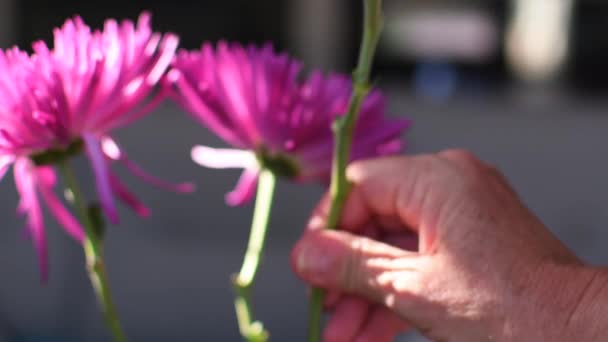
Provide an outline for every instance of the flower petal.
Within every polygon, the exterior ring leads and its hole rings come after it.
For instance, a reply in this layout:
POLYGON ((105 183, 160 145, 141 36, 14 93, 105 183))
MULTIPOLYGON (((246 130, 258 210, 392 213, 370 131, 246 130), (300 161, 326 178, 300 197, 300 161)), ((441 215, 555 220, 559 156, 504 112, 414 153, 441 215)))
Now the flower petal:
POLYGON ((181 72, 174 69, 167 76, 179 91, 179 96, 175 96, 176 102, 183 106, 198 121, 215 133, 231 144, 238 146, 246 146, 247 144, 245 139, 239 135, 235 125, 232 120, 219 115, 213 110, 202 100, 196 91, 181 72))
POLYGON ((43 198, 51 213, 63 227, 66 232, 76 240, 81 243, 84 241, 85 235, 83 228, 78 221, 65 207, 53 191, 56 181, 54 171, 49 167, 39 167, 37 171, 38 179, 38 188, 43 198))
POLYGON ((112 187, 113 192, 140 217, 149 217, 150 213, 149 208, 142 204, 122 183, 114 174, 110 174, 110 183, 112 187))
POLYGON ((0 180, 2 180, 8 170, 10 166, 14 161, 14 157, 6 155, 2 156, 0 156, 0 180))
POLYGON ((154 66, 147 76, 147 82, 151 85, 155 85, 160 79, 164 74, 167 69, 173 58, 179 42, 179 38, 175 35, 171 34, 166 34, 160 44, 160 53, 158 58, 154 66))
POLYGON ((200 145, 197 145, 191 149, 191 157, 195 163, 208 168, 220 169, 231 168, 239 168, 256 170, 260 167, 254 153, 248 150, 232 149, 218 149, 200 145))
POLYGON ((23 213, 27 215, 27 226, 30 236, 33 240, 34 246, 38 255, 41 281, 46 282, 48 278, 48 253, 42 212, 37 195, 36 187, 35 166, 28 158, 20 158, 15 163, 14 174, 16 186, 21 198, 20 206, 23 213))
POLYGON ((82 136, 88 153, 87 154, 91 162, 96 181, 96 187, 102 207, 109 219, 113 223, 118 223, 118 214, 112 194, 109 176, 109 169, 99 142, 97 138, 87 134, 82 136))
POLYGON ((122 152, 120 148, 114 140, 108 136, 104 136, 101 140, 101 147, 103 152, 105 156, 113 160, 117 161, 121 159, 123 155, 122 156, 122 152))
MULTIPOLYGON (((406 129, 411 126, 411 121, 406 119, 396 119, 392 120, 388 120, 374 127, 366 127, 360 125, 355 133, 355 139, 353 142, 353 152, 350 161, 359 159, 382 155, 382 146, 387 143, 396 139, 399 139, 402 132, 406 129)), ((393 154, 399 151, 391 151, 393 154)))
POLYGON ((196 189, 193 183, 183 183, 173 184, 162 180, 148 173, 136 163, 129 159, 114 140, 108 136, 102 137, 102 150, 106 157, 120 162, 132 173, 144 181, 159 188, 179 193, 191 193, 196 189))
POLYGON ((257 170, 252 170, 246 169, 242 174, 234 190, 228 193, 225 198, 227 204, 234 206, 239 206, 245 204, 250 201, 254 196, 255 191, 257 186, 258 178, 259 174, 257 170))
POLYGON ((131 160, 125 157, 123 157, 120 161, 124 164, 127 169, 136 176, 146 182, 158 188, 178 193, 191 193, 195 191, 195 185, 187 182, 174 184, 165 181, 159 178, 148 173, 142 168, 137 164, 131 160))

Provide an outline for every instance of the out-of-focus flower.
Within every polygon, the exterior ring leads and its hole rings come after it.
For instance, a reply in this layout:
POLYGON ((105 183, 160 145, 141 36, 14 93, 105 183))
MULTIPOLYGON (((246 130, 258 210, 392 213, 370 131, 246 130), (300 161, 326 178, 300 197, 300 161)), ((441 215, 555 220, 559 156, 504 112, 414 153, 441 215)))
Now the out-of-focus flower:
MULTIPOLYGON (((92 31, 79 17, 66 21, 64 25, 54 31, 54 45, 52 49, 41 41, 34 43, 32 55, 15 48, 0 52, 0 178, 13 164, 15 181, 21 198, 19 211, 27 216, 27 224, 39 256, 43 280, 47 274, 47 261, 44 229, 39 194, 68 233, 80 241, 85 237, 80 226, 54 194, 55 174, 52 165, 61 158, 68 158, 84 149, 91 163, 102 208, 113 223, 118 217, 113 197, 117 196, 141 215, 147 215, 147 211, 109 169, 109 160, 120 160, 145 179, 151 178, 134 165, 110 138, 109 134, 113 129, 127 125, 147 114, 167 96, 163 91, 155 91, 155 87, 169 66, 178 44, 178 38, 171 34, 162 35, 151 30, 149 14, 143 13, 136 24, 128 20, 122 21, 106 20, 103 30, 92 31)), ((187 183, 173 187, 179 191, 191 191, 192 186, 187 183)))
MULTIPOLYGON (((314 72, 305 80, 298 79, 302 64, 284 54, 276 54, 271 45, 243 47, 239 45, 220 42, 216 49, 206 42, 198 52, 179 51, 168 74, 166 83, 174 90, 171 96, 196 119, 228 143, 239 149, 216 149, 198 145, 192 149, 192 157, 198 164, 213 168, 244 168, 243 173, 235 189, 226 196, 227 202, 232 205, 242 204, 250 200, 255 192, 259 170, 263 167, 297 181, 309 181, 314 180, 327 183, 330 176, 333 147, 333 135, 331 127, 335 118, 346 113, 352 90, 352 83, 347 76, 332 74, 326 77, 319 72, 314 72)), ((400 134, 410 123, 404 119, 390 119, 385 116, 385 99, 379 91, 373 90, 364 101, 356 128, 352 151, 352 160, 400 152, 401 145, 400 134)))

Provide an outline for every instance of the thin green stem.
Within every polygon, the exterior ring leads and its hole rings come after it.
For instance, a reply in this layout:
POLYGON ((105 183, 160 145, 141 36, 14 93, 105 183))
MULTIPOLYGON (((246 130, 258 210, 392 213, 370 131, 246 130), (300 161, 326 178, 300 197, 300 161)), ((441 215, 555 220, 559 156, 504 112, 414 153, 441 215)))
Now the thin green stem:
MULTIPOLYGON (((328 216, 327 229, 336 229, 350 186, 346 178, 346 168, 349 161, 354 129, 361 106, 370 89, 369 77, 376 48, 383 24, 383 20, 381 8, 382 0, 364 0, 364 26, 363 35, 357 67, 353 73, 353 91, 347 113, 342 117, 336 120, 333 127, 335 140, 330 189, 331 204, 328 216)), ((313 288, 309 304, 309 321, 308 342, 321 342, 321 321, 324 292, 321 288, 313 288)))
POLYGON ((67 158, 63 158, 58 162, 59 168, 64 178, 67 187, 73 196, 74 204, 77 210, 85 230, 86 237, 84 243, 84 249, 89 277, 94 289, 103 312, 106 323, 113 337, 114 341, 119 342, 125 342, 127 339, 122 329, 118 316, 116 308, 113 302, 103 258, 103 246, 93 219, 87 207, 85 199, 81 191, 73 171, 67 158))
POLYGON ((264 169, 260 174, 252 223, 248 245, 241 269, 237 276, 233 280, 233 285, 236 293, 235 306, 240 333, 244 339, 250 342, 265 342, 268 338, 268 332, 264 330, 262 323, 258 321, 254 321, 251 297, 251 291, 259 266, 263 253, 268 225, 273 202, 275 186, 276 186, 276 177, 271 171, 264 169))

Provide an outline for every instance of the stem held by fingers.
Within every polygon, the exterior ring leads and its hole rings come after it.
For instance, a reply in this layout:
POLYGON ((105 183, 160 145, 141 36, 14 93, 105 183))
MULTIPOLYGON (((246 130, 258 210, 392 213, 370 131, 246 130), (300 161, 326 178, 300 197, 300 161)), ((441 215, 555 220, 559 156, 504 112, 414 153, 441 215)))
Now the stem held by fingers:
POLYGON ((276 177, 271 171, 264 169, 260 174, 256 200, 248 245, 243 264, 239 273, 232 280, 235 291, 235 308, 240 332, 243 338, 249 342, 264 342, 268 340, 268 333, 264 328, 261 322, 254 321, 251 297, 251 291, 260 263, 264 248, 269 220, 273 202, 274 192, 276 184, 276 177))
MULTIPOLYGON (((364 26, 362 42, 357 66, 353 74, 353 89, 347 113, 335 121, 333 127, 335 141, 330 190, 331 203, 327 229, 336 229, 349 189, 349 184, 346 178, 346 169, 350 156, 353 133, 361 105, 370 90, 369 79, 372 63, 378 41, 382 29, 383 21, 381 8, 382 0, 364 0, 364 26)), ((309 304, 309 321, 308 342, 321 342, 321 323, 322 305, 324 298, 324 290, 314 287, 309 304)))

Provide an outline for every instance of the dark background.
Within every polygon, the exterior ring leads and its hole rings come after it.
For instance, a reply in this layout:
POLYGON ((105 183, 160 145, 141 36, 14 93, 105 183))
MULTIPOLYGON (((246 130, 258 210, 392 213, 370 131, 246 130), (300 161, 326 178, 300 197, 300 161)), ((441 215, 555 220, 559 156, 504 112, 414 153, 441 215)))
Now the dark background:
MULTIPOLYGON (((385 1, 387 28, 378 55, 373 79, 390 97, 390 113, 414 118, 414 127, 405 136, 409 153, 431 152, 450 147, 466 147, 503 171, 526 202, 561 239, 589 263, 608 264, 608 200, 606 193, 608 186, 608 102, 605 95, 608 84, 608 6, 602 1, 573 1, 566 19, 554 25, 564 31, 556 38, 542 29, 551 27, 551 8, 557 8, 561 0, 538 0, 526 2, 546 5, 541 14, 510 1, 385 1), (541 42, 557 39, 567 40, 564 58, 548 72, 541 67, 550 63, 520 44, 509 45, 510 31, 523 27, 523 36, 541 42), (463 57, 457 51, 464 46, 483 47, 484 52, 463 57), (527 26, 514 19, 527 10, 536 26, 527 26), (422 43, 434 42, 442 49, 429 52, 422 43), (473 28, 466 34, 455 34, 464 26, 473 28), (443 42, 442 37, 454 33, 454 37, 443 42), (528 67, 536 59, 536 69, 528 67)), ((172 104, 165 104, 149 117, 117 134, 128 152, 147 169, 168 180, 194 180, 200 191, 186 196, 158 191, 123 173, 123 178, 153 210, 153 216, 145 221, 123 209, 120 224, 109 228, 106 247, 109 273, 118 307, 126 330, 133 341, 239 341, 233 311, 229 275, 239 268, 252 208, 229 208, 223 202, 223 194, 234 186, 239 172, 200 169, 189 160, 189 149, 196 144, 223 146, 222 142, 191 121, 172 104)), ((303 60, 309 68, 350 72, 358 49, 361 12, 359 2, 343 0, 225 1, 84 1, 0 0, 0 48, 17 44, 26 49, 33 40, 50 38, 52 30, 67 18, 78 12, 91 26, 100 27, 105 17, 134 18, 144 9, 152 11, 155 30, 178 32, 184 48, 197 48, 202 41, 223 39, 259 43, 267 41, 303 60)), ((23 222, 14 215, 17 201, 11 176, 0 184, 0 214, 3 220, 0 238, 0 341, 104 341, 107 336, 85 273, 81 249, 60 230, 51 218, 47 220, 51 261, 50 283, 40 285, 34 251, 22 234, 23 222)), ((301 186, 280 182, 266 254, 255 290, 256 312, 270 330, 274 341, 304 341, 306 310, 305 287, 290 272, 287 255, 322 189, 313 185, 301 186)), ((82 179, 91 179, 85 162, 78 165, 82 179)), ((420 339, 412 335, 399 341, 420 339)))

